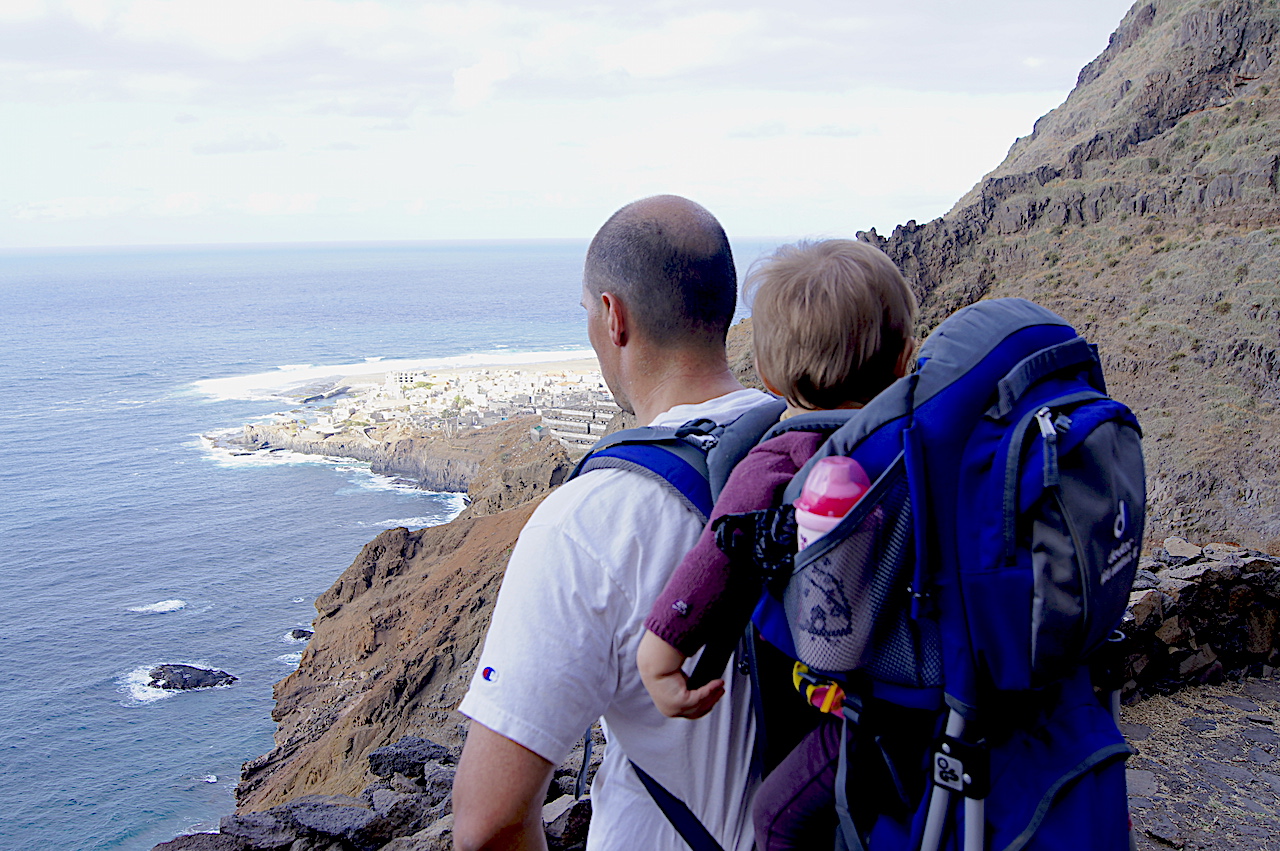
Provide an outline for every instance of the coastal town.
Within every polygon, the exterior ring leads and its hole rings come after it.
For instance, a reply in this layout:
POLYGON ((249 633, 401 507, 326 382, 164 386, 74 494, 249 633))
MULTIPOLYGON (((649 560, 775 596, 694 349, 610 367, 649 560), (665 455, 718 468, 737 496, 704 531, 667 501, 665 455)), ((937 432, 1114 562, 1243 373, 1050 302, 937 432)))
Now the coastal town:
POLYGON ((273 416, 275 426, 323 437, 364 434, 368 436, 373 429, 398 426, 405 431, 449 435, 494 424, 517 416, 540 415, 542 434, 558 439, 571 451, 586 449, 598 439, 618 410, 593 358, 554 363, 436 370, 392 370, 381 376, 356 376, 300 398, 303 407, 273 416))

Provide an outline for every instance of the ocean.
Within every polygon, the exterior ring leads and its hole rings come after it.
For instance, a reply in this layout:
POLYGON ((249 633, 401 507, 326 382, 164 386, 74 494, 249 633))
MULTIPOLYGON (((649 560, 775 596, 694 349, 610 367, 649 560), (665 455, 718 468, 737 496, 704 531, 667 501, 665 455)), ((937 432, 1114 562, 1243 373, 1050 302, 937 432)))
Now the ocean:
MULTIPOLYGON (((580 300, 583 241, 539 241, 0 251, 0 294, 6 309, 0 331, 0 478, 5 488, 0 510, 0 766, 8 792, 0 816, 0 848, 147 849, 180 833, 216 828, 219 817, 232 811, 240 765, 272 748, 272 685, 296 667, 304 644, 287 636, 314 618, 314 601, 381 529, 444 523, 461 509, 461 495, 425 492, 350 460, 277 453, 234 456, 208 439, 295 405, 282 393, 356 373, 411 367, 543 361, 589 352, 580 300), (162 662, 222 668, 240 679, 229 687, 178 694, 147 688, 145 671, 162 662)), ((740 271, 774 243, 734 244, 740 271)))

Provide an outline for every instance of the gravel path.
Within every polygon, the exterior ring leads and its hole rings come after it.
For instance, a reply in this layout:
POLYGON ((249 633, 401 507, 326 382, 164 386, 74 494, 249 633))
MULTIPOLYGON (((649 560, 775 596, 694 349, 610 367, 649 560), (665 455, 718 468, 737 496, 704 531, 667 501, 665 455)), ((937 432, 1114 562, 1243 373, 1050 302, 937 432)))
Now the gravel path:
POLYGON ((1248 849, 1252 851, 1280 851, 1280 681, 1273 679, 1248 679, 1243 682, 1188 688, 1172 695, 1151 697, 1123 710, 1122 730, 1138 753, 1127 762, 1131 810, 1140 849, 1248 849))

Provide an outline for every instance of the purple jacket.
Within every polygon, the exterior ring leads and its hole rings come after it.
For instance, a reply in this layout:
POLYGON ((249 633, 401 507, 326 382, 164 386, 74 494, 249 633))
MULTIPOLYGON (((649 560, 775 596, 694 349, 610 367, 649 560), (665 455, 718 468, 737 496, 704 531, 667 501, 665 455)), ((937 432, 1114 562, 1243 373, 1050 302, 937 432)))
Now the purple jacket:
MULTIPOLYGON (((729 623, 742 620, 758 599, 760 589, 751 584, 733 583, 728 559, 718 547, 709 522, 694 548, 686 555, 655 602, 645 623, 646 628, 687 656, 691 656, 729 623)), ((764 509, 775 505, 785 487, 823 441, 824 435, 815 432, 796 431, 785 433, 759 444, 734 468, 712 511, 710 522, 723 515, 764 509)))

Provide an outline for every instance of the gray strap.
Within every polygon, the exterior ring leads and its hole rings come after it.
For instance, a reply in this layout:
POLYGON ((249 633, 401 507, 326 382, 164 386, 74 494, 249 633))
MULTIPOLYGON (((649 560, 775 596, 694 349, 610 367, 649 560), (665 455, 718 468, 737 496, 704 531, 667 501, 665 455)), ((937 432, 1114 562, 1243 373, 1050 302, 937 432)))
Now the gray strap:
POLYGON ((853 820, 848 798, 848 770, 852 745, 852 738, 848 713, 842 713, 839 752, 835 785, 836 807, 839 823, 836 846, 837 851, 866 851, 853 820))
POLYGON ((588 727, 584 735, 583 742, 583 756, 582 763, 575 782, 575 789, 574 794, 575 800, 581 799, 586 790, 586 780, 593 749, 593 739, 592 728, 588 727))
POLYGON ((985 414, 987 418, 998 420, 1008 415, 1026 390, 1046 376, 1068 368, 1096 364, 1097 356, 1094 349, 1083 338, 1078 337, 1041 350, 1023 360, 1012 369, 997 383, 997 401, 985 414))

